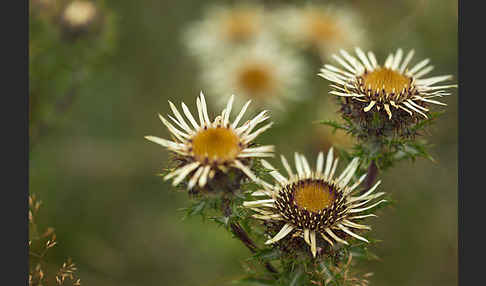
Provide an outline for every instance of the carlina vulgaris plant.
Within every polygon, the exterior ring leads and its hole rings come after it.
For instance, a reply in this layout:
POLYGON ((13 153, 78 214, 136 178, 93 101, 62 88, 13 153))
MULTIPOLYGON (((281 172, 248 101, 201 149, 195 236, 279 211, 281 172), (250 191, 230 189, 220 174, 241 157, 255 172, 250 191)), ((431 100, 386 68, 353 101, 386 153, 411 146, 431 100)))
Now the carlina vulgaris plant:
POLYGON ((371 227, 355 222, 376 215, 363 213, 387 200, 377 200, 383 196, 384 192, 373 193, 382 182, 379 181, 363 194, 355 195, 358 187, 366 177, 366 173, 357 180, 352 180, 359 165, 359 158, 354 158, 339 176, 335 176, 336 168, 340 158, 333 158, 333 151, 331 147, 325 161, 323 151, 317 156, 316 169, 312 169, 304 156, 298 153, 294 153, 296 171, 292 170, 286 158, 282 155, 281 159, 289 177, 284 176, 267 161, 262 160, 264 166, 271 170, 270 175, 274 178, 275 184, 262 183, 263 189, 253 193, 253 196, 263 196, 263 199, 244 202, 243 206, 250 208, 256 212, 253 217, 264 220, 279 222, 282 226, 276 234, 264 243, 269 244, 277 243, 286 237, 303 239, 309 246, 313 257, 319 252, 325 251, 326 247, 318 247, 318 239, 320 245, 327 244, 332 246, 336 243, 349 244, 344 238, 352 237, 365 242, 369 242, 367 239, 355 233, 356 230, 369 230, 371 227))
POLYGON ((145 138, 166 148, 177 155, 177 160, 181 162, 177 168, 165 176, 165 180, 174 178, 172 186, 176 186, 189 176, 186 186, 188 190, 195 188, 202 190, 206 187, 208 181, 219 178, 221 174, 226 174, 230 171, 242 172, 252 180, 258 180, 248 165, 253 158, 269 157, 273 156, 274 146, 270 145, 254 147, 253 140, 272 126, 272 122, 254 130, 256 126, 269 118, 268 111, 264 110, 252 119, 238 126, 251 101, 245 104, 233 122, 229 119, 233 104, 234 96, 230 98, 225 109, 212 122, 209 117, 205 98, 202 91, 196 101, 199 118, 199 123, 194 119, 187 106, 182 102, 182 109, 192 127, 188 125, 173 103, 169 102, 175 117, 167 115, 175 123, 176 127, 159 114, 160 119, 174 137, 174 141, 168 140, 153 136, 146 136, 145 138))
POLYGON ((340 55, 333 55, 334 59, 340 66, 325 64, 318 75, 332 82, 330 94, 335 95, 339 105, 339 112, 346 123, 342 124, 332 121, 325 121, 321 122, 337 129, 342 129, 358 139, 358 143, 354 148, 354 153, 350 157, 358 156, 368 163, 370 172, 376 169, 383 170, 392 166, 395 161, 408 158, 413 160, 417 157, 431 158, 427 151, 427 146, 424 140, 418 140, 418 136, 422 135, 426 127, 431 125, 441 113, 431 111, 431 105, 445 106, 446 104, 436 99, 452 94, 448 90, 458 86, 454 84, 436 84, 452 79, 452 75, 443 75, 423 78, 433 70, 434 66, 429 65, 430 58, 422 60, 413 66, 409 67, 415 52, 411 50, 405 55, 402 49, 388 55, 383 65, 379 64, 373 52, 364 53, 360 48, 355 48, 357 59, 344 50, 340 50, 340 55))
POLYGON ((369 52, 367 57, 358 47, 356 51, 362 63, 342 50, 343 58, 333 56, 347 71, 326 64, 319 75, 333 82, 331 93, 342 99, 340 111, 346 123, 322 122, 328 125, 345 130, 357 139, 353 154, 340 151, 341 158, 350 161, 340 174, 335 176, 339 159, 334 157, 334 149, 330 148, 325 157, 322 151, 317 157, 316 166, 313 170, 303 155, 295 153, 295 173, 283 155, 280 159, 289 176, 284 176, 262 157, 273 157, 274 146, 257 146, 252 142, 257 136, 271 127, 272 123, 255 128, 269 118, 267 111, 263 111, 243 124, 238 126, 250 102, 246 103, 233 122, 229 120, 234 99, 233 95, 220 115, 210 121, 203 92, 196 100, 199 122, 194 119, 187 106, 182 102, 182 109, 192 127, 185 120, 174 105, 168 102, 175 116, 167 115, 175 126, 159 114, 160 119, 173 135, 173 141, 151 136, 145 138, 165 147, 174 154, 178 166, 163 176, 165 180, 173 179, 173 186, 182 185, 199 201, 188 209, 188 213, 196 213, 208 205, 222 215, 213 219, 225 226, 254 253, 253 258, 264 263, 271 276, 254 273, 239 282, 256 281, 270 285, 368 285, 367 274, 361 279, 348 276, 352 256, 373 257, 365 245, 375 241, 361 232, 372 229, 361 221, 375 216, 374 211, 386 205, 385 192, 375 192, 382 181, 376 181, 379 172, 388 168, 400 159, 427 155, 425 146, 415 138, 436 116, 429 113, 428 104, 445 105, 433 98, 449 95, 445 90, 456 85, 433 86, 434 84, 451 78, 451 75, 420 79, 433 68, 426 67, 428 60, 422 61, 409 71, 407 66, 414 52, 409 52, 402 63, 403 52, 399 50, 388 57, 383 67, 379 66, 373 53, 369 52), (249 221, 263 221, 263 231, 256 233, 267 238, 261 249, 250 236, 249 221), (273 179, 274 185, 263 179, 267 174, 273 179), (269 263, 279 259, 278 270, 269 263), (404 152, 414 148, 415 152, 404 152))
MULTIPOLYGON (((428 65, 429 59, 423 60, 409 69, 408 66, 414 54, 413 50, 404 55, 401 49, 389 55, 383 66, 379 65, 373 52, 364 53, 361 49, 355 48, 359 60, 343 50, 339 51, 342 56, 332 55, 341 67, 325 64, 318 75, 332 82, 330 93, 336 96, 340 106, 339 111, 344 123, 328 120, 320 122, 336 129, 341 129, 357 139, 352 153, 340 149, 342 158, 351 162, 336 181, 342 181, 346 185, 354 173, 360 176, 356 184, 363 183, 364 187, 347 198, 357 209, 349 208, 347 212, 364 211, 363 215, 354 217, 361 219, 372 215, 376 208, 385 205, 386 200, 371 202, 385 193, 372 194, 381 181, 375 182, 379 173, 393 166, 396 161, 407 158, 413 160, 417 157, 430 157, 427 152, 427 146, 423 141, 418 139, 427 126, 431 125, 440 114, 431 112, 429 105, 447 105, 435 99, 451 94, 447 90, 458 86, 456 84, 440 85, 434 84, 452 79, 451 75, 422 78, 434 68, 428 65)), ((344 234, 365 242, 372 240, 351 232, 355 230, 367 230, 368 226, 349 221, 339 231, 339 227, 328 227, 337 213, 346 218, 346 210, 339 209, 341 197, 336 190, 336 184, 328 181, 330 165, 333 175, 332 153, 329 152, 322 178, 326 184, 318 183, 315 173, 322 172, 323 156, 321 152, 318 157, 316 171, 311 170, 305 158, 296 152, 295 156, 297 179, 283 155, 282 162, 290 178, 285 177, 264 161, 264 166, 274 170, 270 173, 277 183, 266 187, 253 195, 266 197, 260 200, 245 202, 244 206, 256 211, 255 218, 265 220, 266 233, 271 237, 266 243, 276 244, 281 260, 287 264, 286 273, 294 273, 284 281, 293 281, 303 273, 308 273, 306 282, 316 285, 368 285, 367 279, 352 279, 354 283, 344 277, 338 266, 343 260, 338 257, 351 258, 358 249, 358 254, 369 253, 363 245, 351 245, 338 234, 344 234), (302 255, 302 249, 310 247, 313 256, 317 258, 313 261, 302 255), (326 244, 316 240, 321 231, 325 234, 321 240, 337 247, 320 247, 326 244), (301 243, 302 237, 306 244, 301 243)), ((345 190, 343 194, 353 193, 345 190)))
POLYGON ((430 112, 429 104, 446 105, 436 99, 450 94, 447 90, 457 85, 434 85, 437 83, 451 79, 450 75, 422 78, 434 68, 428 65, 429 59, 421 61, 409 70, 407 66, 414 54, 413 50, 406 55, 402 63, 403 53, 401 49, 389 55, 383 67, 379 66, 373 53, 369 52, 367 56, 357 47, 356 52, 361 62, 341 49, 341 57, 334 55, 334 59, 344 68, 339 68, 326 64, 319 75, 331 81, 333 90, 329 93, 338 96, 343 124, 332 121, 322 122, 337 129, 342 129, 357 139, 352 154, 340 149, 341 158, 349 161, 348 165, 337 179, 332 180, 338 160, 333 161, 332 148, 328 153, 325 165, 323 152, 319 154, 315 170, 311 169, 305 157, 295 152, 296 173, 282 155, 282 163, 288 174, 288 178, 263 159, 263 166, 268 169, 275 182, 271 184, 261 181, 263 189, 252 193, 261 199, 245 201, 243 206, 255 211, 253 217, 264 221, 265 232, 268 237, 266 244, 275 246, 259 257, 277 257, 281 261, 282 269, 278 285, 295 284, 297 280, 302 285, 366 285, 367 279, 348 280, 337 265, 357 254, 370 258, 374 256, 367 249, 366 244, 375 240, 361 235, 360 231, 369 230, 369 226, 353 221, 375 216, 374 212, 385 205, 390 199, 383 199, 385 192, 374 193, 381 181, 376 182, 379 172, 388 169, 397 161, 405 158, 428 157, 425 143, 416 139, 425 128, 434 122, 438 115, 430 112), (356 245, 355 239, 363 243, 356 245), (354 181, 355 174, 360 178, 354 181), (356 182, 347 187, 350 181, 356 182), (310 251, 312 257, 306 255, 310 251), (362 183, 362 188, 356 189, 362 183))
MULTIPOLYGON (((359 240, 368 244, 369 240, 357 233, 371 228, 359 222, 364 219, 375 215, 366 211, 372 211, 387 200, 376 200, 383 196, 383 192, 374 193, 380 183, 379 181, 362 194, 357 194, 358 186, 365 181, 367 175, 363 175, 357 180, 353 179, 360 163, 358 158, 353 159, 340 175, 335 178, 339 158, 334 158, 333 148, 329 150, 326 159, 321 151, 318 156, 315 171, 311 169, 305 157, 295 152, 296 173, 292 171, 286 159, 282 155, 282 161, 289 175, 286 179, 270 163, 260 158, 273 156, 273 146, 264 146, 254 147, 249 143, 273 124, 270 123, 254 130, 258 124, 268 119, 267 111, 263 111, 240 126, 238 125, 250 102, 246 103, 234 121, 229 120, 233 102, 233 95, 225 108, 212 122, 209 117, 203 92, 196 100, 199 122, 194 119, 186 105, 182 103, 183 111, 192 127, 184 120, 174 104, 168 102, 175 116, 167 115, 175 126, 159 114, 159 117, 173 135, 173 141, 146 135, 146 139, 165 147, 173 153, 178 166, 163 176, 165 180, 173 179, 172 186, 183 185, 196 200, 196 204, 188 208, 188 213, 193 214, 208 206, 219 215, 213 218, 229 230, 257 257, 277 246, 280 269, 275 268, 270 261, 262 259, 266 269, 271 275, 270 281, 286 284, 286 277, 293 272, 292 268, 295 263, 303 265, 311 274, 301 276, 312 281, 324 281, 330 277, 314 277, 320 270, 315 266, 318 261, 322 262, 339 252, 349 251, 341 245, 349 245, 348 241, 359 240), (259 220, 266 220, 263 233, 272 235, 260 249, 250 235, 258 232, 247 228, 253 222, 251 215, 259 220), (267 174, 275 180, 275 185, 268 184, 263 178, 267 174), (254 200, 255 196, 268 196, 262 200, 254 200)), ((326 262, 329 269, 336 268, 343 259, 348 259, 353 254, 349 252, 335 262, 326 262)), ((265 273, 264 278, 269 279, 265 273)))
MULTIPOLYGON (((260 181, 254 171, 258 171, 259 158, 273 156, 274 146, 270 145, 258 146, 253 142, 256 137, 271 127, 273 123, 271 122, 263 126, 257 127, 260 123, 265 122, 269 117, 268 111, 264 110, 251 119, 240 125, 251 100, 247 101, 234 120, 230 122, 230 117, 234 100, 234 95, 231 96, 222 112, 212 121, 210 120, 204 94, 201 92, 196 101, 199 122, 195 120, 188 107, 182 101, 181 106, 189 125, 173 103, 168 101, 174 116, 168 115, 173 124, 159 114, 159 118, 172 134, 174 140, 168 140, 153 136, 146 136, 145 138, 166 148, 173 154, 177 166, 164 176, 164 180, 173 179, 172 186, 183 185, 192 197, 196 199, 196 203, 188 209, 188 214, 202 213, 203 209, 208 206, 219 215, 214 219, 223 224, 252 252, 257 252, 257 247, 237 218, 233 219, 236 215, 233 210, 237 200, 242 200, 242 184, 260 181)), ((277 272, 268 262, 265 267, 271 272, 277 272)))

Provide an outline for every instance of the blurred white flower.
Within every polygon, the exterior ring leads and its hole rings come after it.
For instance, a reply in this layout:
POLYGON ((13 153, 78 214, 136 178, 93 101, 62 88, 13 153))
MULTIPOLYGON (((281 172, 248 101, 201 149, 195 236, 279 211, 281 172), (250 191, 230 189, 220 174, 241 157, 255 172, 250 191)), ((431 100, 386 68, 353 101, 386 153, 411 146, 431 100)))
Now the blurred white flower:
POLYGON ((312 5, 310 4, 302 7, 284 7, 279 9, 273 14, 271 22, 278 30, 281 35, 289 42, 299 46, 301 48, 306 48, 313 49, 324 58, 341 48, 353 47, 356 45, 365 46, 366 42, 365 33, 359 15, 350 9, 328 5, 312 5))
POLYGON ((193 55, 197 57, 202 61, 210 61, 221 58, 224 55, 232 52, 234 48, 250 45, 265 32, 263 6, 248 3, 235 5, 231 7, 219 6, 210 6, 205 12, 202 20, 194 22, 189 26, 183 34, 183 40, 189 51, 193 55))
POLYGON ((285 110, 285 101, 288 99, 302 99, 306 96, 303 90, 304 79, 308 76, 306 70, 305 62, 296 54, 289 50, 282 47, 270 37, 263 37, 252 46, 234 50, 232 54, 227 57, 221 62, 216 62, 208 63, 204 66, 202 75, 201 75, 204 85, 212 91, 212 95, 216 97, 220 104, 222 103, 221 95, 228 92, 234 93, 239 95, 241 100, 246 100, 250 99, 254 102, 256 107, 275 108, 279 110, 285 110))

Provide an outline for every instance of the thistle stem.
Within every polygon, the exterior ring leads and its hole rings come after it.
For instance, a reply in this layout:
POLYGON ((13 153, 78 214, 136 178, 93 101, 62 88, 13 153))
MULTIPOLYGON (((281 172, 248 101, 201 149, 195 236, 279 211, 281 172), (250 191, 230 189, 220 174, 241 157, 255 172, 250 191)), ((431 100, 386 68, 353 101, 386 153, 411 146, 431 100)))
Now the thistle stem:
MULTIPOLYGON (((257 253, 258 248, 248 234, 238 222, 230 222, 229 224, 232 232, 252 253, 257 253)), ((229 217, 232 213, 230 205, 230 199, 224 197, 221 205, 224 216, 229 217)), ((279 273, 269 262, 265 262, 265 268, 270 272, 274 274, 279 273)))
POLYGON ((367 191, 372 187, 376 180, 379 171, 374 160, 372 160, 367 170, 367 173, 365 182, 365 186, 361 193, 365 193, 367 191))

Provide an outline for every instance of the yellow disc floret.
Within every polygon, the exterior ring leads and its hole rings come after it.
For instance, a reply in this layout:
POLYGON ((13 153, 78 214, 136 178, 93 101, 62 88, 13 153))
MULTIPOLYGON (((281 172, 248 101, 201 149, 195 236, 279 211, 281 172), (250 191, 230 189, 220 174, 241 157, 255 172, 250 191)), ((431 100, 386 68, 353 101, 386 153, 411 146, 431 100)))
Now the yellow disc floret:
POLYGON ((332 205, 336 198, 335 194, 331 190, 329 186, 319 181, 312 181, 297 185, 294 192, 294 200, 298 207, 303 208, 309 211, 313 212, 317 212, 322 210, 332 205))
POLYGON ((236 158, 240 151, 240 141, 238 136, 231 130, 226 128, 218 127, 216 128, 212 127, 205 130, 200 131, 192 138, 192 150, 196 159, 201 162, 205 162, 207 158, 211 162, 223 162, 230 161, 236 158))
POLYGON ((410 77, 405 76, 398 72, 387 68, 380 68, 368 73, 363 75, 363 84, 365 89, 367 90, 370 88, 373 93, 379 93, 384 89, 386 94, 389 94, 393 92, 397 93, 401 92, 404 88, 407 89, 410 87, 410 77))

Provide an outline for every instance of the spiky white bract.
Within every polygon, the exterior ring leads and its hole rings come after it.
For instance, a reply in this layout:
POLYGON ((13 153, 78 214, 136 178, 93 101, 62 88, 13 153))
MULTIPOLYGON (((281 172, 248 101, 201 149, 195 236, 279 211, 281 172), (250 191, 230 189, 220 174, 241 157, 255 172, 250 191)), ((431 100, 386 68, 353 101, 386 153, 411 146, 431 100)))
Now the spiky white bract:
POLYGON ((210 62, 219 60, 227 54, 231 54, 235 48, 251 46, 259 37, 266 32, 264 21, 264 11, 263 6, 255 4, 244 3, 231 6, 209 6, 203 14, 203 19, 195 22, 188 26, 183 34, 183 40, 190 53, 197 57, 203 62, 210 62))
POLYGON ((165 176, 165 181, 174 177, 173 186, 177 185, 189 176, 187 188, 192 189, 197 183, 202 189, 208 181, 214 177, 215 173, 219 170, 225 173, 231 168, 239 169, 252 180, 258 180, 250 168, 242 162, 248 159, 273 156, 274 146, 269 145, 254 147, 248 146, 256 137, 272 126, 273 122, 257 128, 258 125, 269 118, 268 111, 264 110, 253 118, 240 125, 242 119, 251 101, 245 104, 233 122, 230 122, 230 116, 235 98, 233 94, 222 112, 212 122, 209 117, 205 98, 202 92, 196 100, 199 122, 195 119, 183 101, 181 105, 189 125, 173 103, 168 102, 175 117, 168 115, 173 124, 159 114, 160 119, 173 136, 173 141, 153 136, 145 136, 145 138, 166 148, 182 157, 186 163, 165 176))
POLYGON ((311 249, 311 253, 315 257, 317 253, 316 236, 320 235, 328 244, 341 243, 348 245, 344 235, 348 235, 365 242, 369 242, 367 239, 355 233, 353 229, 361 230, 371 228, 354 221, 376 215, 363 213, 386 201, 382 199, 375 201, 384 195, 384 192, 374 192, 382 181, 379 181, 368 190, 361 194, 357 194, 357 187, 364 181, 366 174, 354 181, 354 176, 359 164, 359 158, 354 158, 337 178, 334 176, 339 159, 333 157, 333 148, 330 148, 326 158, 321 151, 317 158, 316 169, 312 170, 305 157, 298 153, 294 153, 296 172, 292 169, 284 156, 280 157, 289 177, 284 176, 265 160, 261 160, 264 167, 271 170, 270 175, 276 180, 274 185, 262 181, 263 189, 254 193, 253 196, 264 196, 265 198, 258 200, 244 202, 244 206, 253 210, 257 213, 254 217, 262 220, 279 221, 285 224, 277 234, 265 243, 269 244, 276 243, 294 231, 294 236, 302 237, 311 249))
POLYGON ((393 115, 392 111, 401 109, 411 116, 420 115, 427 119, 428 104, 447 105, 434 99, 449 95, 448 89, 458 85, 434 85, 441 82, 452 79, 452 75, 446 75, 423 78, 435 67, 429 65, 429 59, 424 59, 410 68, 408 66, 414 54, 414 50, 410 50, 406 56, 400 48, 394 53, 389 54, 383 65, 379 65, 373 52, 364 53, 358 46, 355 50, 358 58, 352 56, 344 50, 340 50, 340 55, 335 54, 333 57, 341 67, 325 64, 318 75, 331 81, 333 89, 330 93, 337 96, 350 98, 355 101, 363 103, 362 111, 367 112, 377 109, 377 111, 384 110, 390 120, 393 115))
POLYGON ((365 35, 365 31, 362 27, 361 20, 358 14, 354 13, 352 9, 330 5, 308 4, 301 7, 295 7, 291 6, 283 7, 275 11, 271 17, 272 23, 287 41, 303 48, 314 48, 324 58, 328 58, 332 53, 336 52, 340 48, 352 47, 359 44, 363 46, 367 43, 365 35))
MULTIPOLYGON (((211 94, 216 100, 220 100, 220 95, 228 91, 239 95, 245 101, 251 99, 255 107, 271 108, 273 111, 281 111, 286 109, 286 105, 293 101, 305 98, 305 86, 302 74, 307 74, 309 70, 301 57, 293 51, 287 49, 272 37, 263 36, 250 47, 235 49, 232 54, 226 57, 223 65, 219 62, 207 63, 201 76, 203 81, 211 90, 211 94)), ((274 116, 280 113, 274 112, 274 116)))

